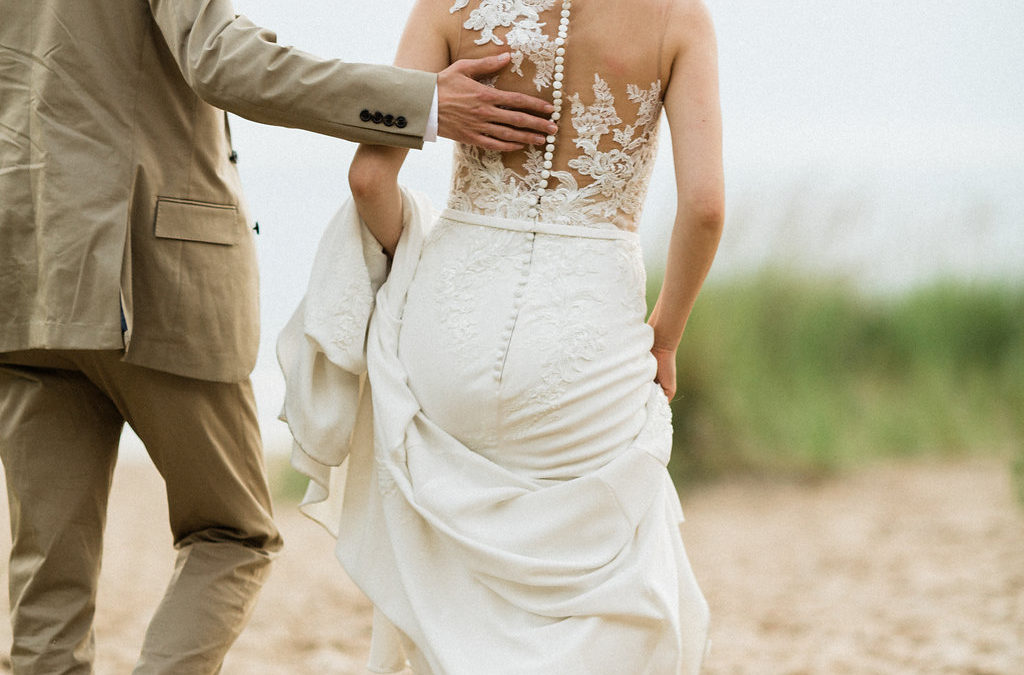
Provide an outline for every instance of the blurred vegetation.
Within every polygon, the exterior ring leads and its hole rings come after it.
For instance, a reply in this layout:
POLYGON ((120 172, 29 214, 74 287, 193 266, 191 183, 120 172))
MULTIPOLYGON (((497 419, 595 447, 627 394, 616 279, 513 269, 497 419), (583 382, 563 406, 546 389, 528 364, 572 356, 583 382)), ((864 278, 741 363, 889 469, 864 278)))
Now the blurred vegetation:
MULTIPOLYGON (((736 472, 814 477, 872 459, 919 455, 1014 454, 1019 490, 1024 500, 1024 286, 940 282, 895 296, 864 295, 843 284, 761 272, 753 276, 709 284, 702 293, 684 335, 678 358, 678 392, 674 403, 675 444, 671 471, 680 483, 736 472)), ((660 285, 660 275, 652 274, 647 287, 651 307, 660 285)))
POLYGON ((305 494, 309 484, 309 479, 303 474, 294 469, 290 463, 290 454, 280 453, 267 455, 267 471, 269 478, 269 483, 275 499, 284 502, 297 504, 301 501, 305 494))

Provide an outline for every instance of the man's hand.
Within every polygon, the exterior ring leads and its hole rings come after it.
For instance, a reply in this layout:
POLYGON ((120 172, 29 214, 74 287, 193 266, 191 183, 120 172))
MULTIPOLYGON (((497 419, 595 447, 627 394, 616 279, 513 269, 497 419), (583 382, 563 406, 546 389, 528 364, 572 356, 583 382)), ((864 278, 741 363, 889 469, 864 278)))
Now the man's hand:
POLYGON ((438 107, 438 134, 461 143, 476 145, 486 149, 502 151, 517 150, 528 144, 544 145, 546 135, 556 133, 558 127, 547 118, 553 111, 552 104, 525 94, 507 92, 483 85, 474 78, 496 72, 509 63, 509 53, 478 59, 457 61, 439 73, 437 83, 438 107))

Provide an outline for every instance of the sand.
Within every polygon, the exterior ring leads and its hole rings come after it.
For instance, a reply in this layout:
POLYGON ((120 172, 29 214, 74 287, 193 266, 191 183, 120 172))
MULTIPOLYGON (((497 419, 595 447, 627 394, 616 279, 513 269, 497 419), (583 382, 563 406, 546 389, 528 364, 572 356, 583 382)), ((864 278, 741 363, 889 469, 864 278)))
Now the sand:
MULTIPOLYGON (((995 459, 888 464, 813 483, 730 481, 696 489, 683 497, 687 520, 684 533, 691 560, 711 607, 713 647, 706 674, 840 674, 925 673, 1021 675, 1024 671, 1024 510, 1013 501, 1007 464, 995 459)), ((288 503, 278 504, 278 519, 287 543, 251 621, 225 662, 224 675, 361 674, 369 637, 370 607, 334 560, 329 537, 288 503)), ((173 562, 159 478, 150 466, 134 460, 118 467, 112 499, 96 629, 98 645, 96 672, 100 675, 130 673, 148 619, 159 599, 173 562)), ((0 620, 0 673, 9 670, 10 627, 0 620)), ((0 538, 0 555, 6 560, 10 536, 0 538)))

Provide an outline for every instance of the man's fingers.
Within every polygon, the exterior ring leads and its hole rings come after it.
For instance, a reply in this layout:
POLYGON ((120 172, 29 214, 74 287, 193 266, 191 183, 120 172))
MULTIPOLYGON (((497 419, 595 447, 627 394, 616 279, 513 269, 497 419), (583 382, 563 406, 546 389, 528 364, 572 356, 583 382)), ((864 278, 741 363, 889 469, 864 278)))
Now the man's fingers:
POLYGON ((517 129, 510 126, 506 126, 504 122, 498 122, 487 125, 481 132, 487 136, 504 141, 522 145, 535 145, 539 146, 546 144, 546 137, 527 130, 517 129))
POLYGON ((480 134, 467 134, 466 138, 463 142, 478 146, 484 149, 503 152, 509 152, 519 150, 523 148, 523 144, 508 142, 480 134))
POLYGON ((485 75, 492 74, 506 66, 510 59, 510 52, 504 52, 500 54, 476 59, 462 59, 452 64, 456 70, 470 77, 475 78, 485 75))
POLYGON ((473 144, 491 150, 497 150, 505 152, 518 150, 527 145, 544 145, 545 137, 527 131, 515 129, 498 124, 484 124, 486 125, 465 126, 453 131, 448 137, 459 142, 473 144))
POLYGON ((522 93, 505 91, 498 89, 494 89, 494 104, 502 107, 521 110, 546 116, 551 114, 554 110, 554 106, 550 103, 542 99, 522 93))
POLYGON ((456 141, 473 144, 491 150, 498 150, 504 152, 519 150, 528 145, 543 145, 543 137, 538 138, 535 134, 503 126, 499 124, 487 124, 479 127, 469 128, 463 128, 456 141))
POLYGON ((530 136, 535 140, 522 140, 527 143, 541 144, 545 142, 544 136, 557 133, 558 129, 557 125, 549 120, 531 114, 500 108, 492 108, 489 117, 489 121, 509 127, 516 127, 537 133, 530 136))

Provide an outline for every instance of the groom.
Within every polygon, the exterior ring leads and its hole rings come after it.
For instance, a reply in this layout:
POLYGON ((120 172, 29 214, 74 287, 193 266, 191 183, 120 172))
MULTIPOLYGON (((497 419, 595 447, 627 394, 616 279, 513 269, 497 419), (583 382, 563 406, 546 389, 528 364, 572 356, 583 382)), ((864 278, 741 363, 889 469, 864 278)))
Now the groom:
POLYGON ((12 535, 9 581, 14 640, 10 659, 14 673, 91 673, 94 653, 93 621, 107 499, 121 430, 126 420, 141 438, 166 483, 170 525, 178 553, 174 574, 146 635, 136 673, 214 674, 246 621, 281 540, 272 517, 249 374, 256 358, 258 326, 254 247, 224 110, 264 123, 295 127, 359 142, 418 147, 434 133, 500 150, 541 142, 551 123, 520 110, 543 114, 549 109, 538 99, 495 91, 471 79, 502 67, 507 58, 457 63, 438 75, 321 59, 275 43, 275 35, 236 15, 228 0, 0 0, 0 451, 6 471, 12 535))

